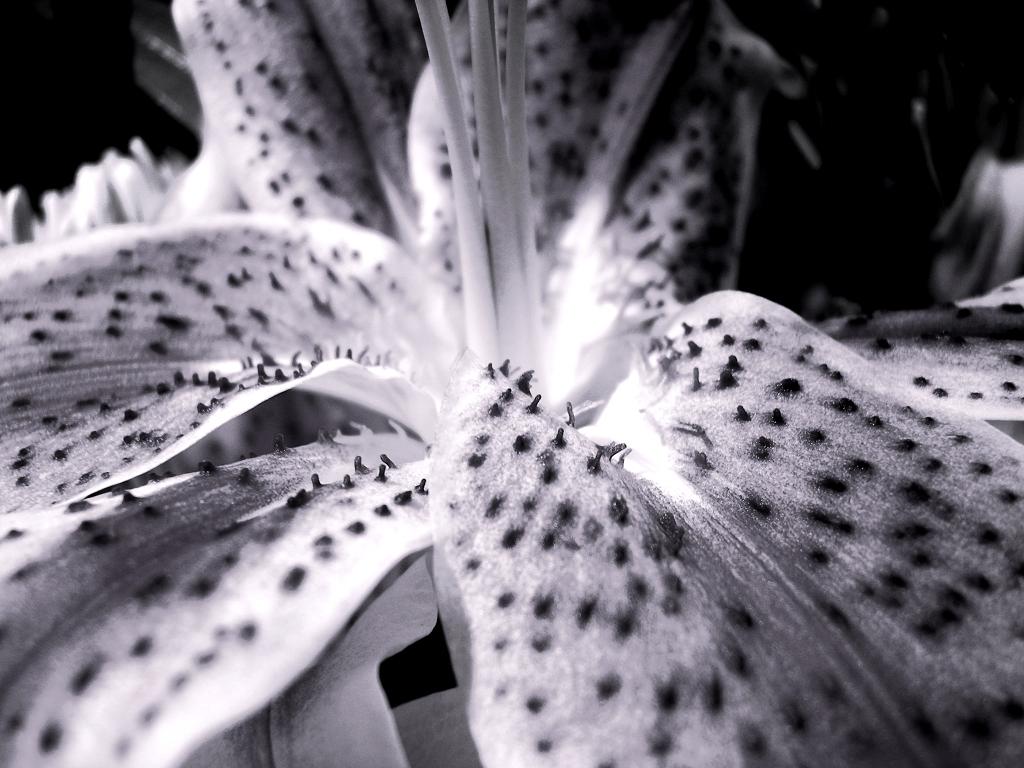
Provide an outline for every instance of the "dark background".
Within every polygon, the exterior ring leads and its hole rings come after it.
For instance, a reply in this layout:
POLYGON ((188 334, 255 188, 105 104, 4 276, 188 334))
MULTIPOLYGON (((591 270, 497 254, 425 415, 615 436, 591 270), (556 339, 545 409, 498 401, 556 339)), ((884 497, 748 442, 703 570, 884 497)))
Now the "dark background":
MULTIPOLYGON (((758 203, 749 227, 740 287, 800 309, 809 285, 824 284, 830 292, 869 307, 919 306, 928 302, 927 279, 935 247, 930 236, 940 215, 954 197, 967 164, 979 146, 986 145, 1008 158, 1018 153, 1022 139, 1020 107, 1024 88, 1024 58, 1017 40, 1022 29, 1012 1, 996 0, 961 2, 926 1, 881 3, 828 0, 729 0, 735 11, 806 77, 808 96, 797 102, 769 98, 762 128, 758 203), (797 123, 820 155, 820 166, 814 169, 792 139, 789 123, 797 123), (924 106, 924 121, 912 119, 914 99, 924 106)), ((131 19, 169 5, 169 0, 4 0, 0 5, 0 41, 4 78, 0 190, 21 183, 35 198, 42 190, 68 186, 81 162, 96 160, 107 147, 126 148, 130 137, 140 135, 157 154, 170 148, 191 156, 198 148, 194 134, 139 87, 159 80, 131 19)))
POLYGON ((0 161, 0 190, 22 184, 35 199, 42 191, 69 186, 79 164, 96 160, 108 148, 126 149, 132 136, 141 136, 155 153, 172 147, 190 155, 195 153, 198 143, 190 131, 174 119, 137 85, 133 65, 135 46, 131 25, 134 0, 1 0, 0 13, 0 72, 4 73, 0 161))

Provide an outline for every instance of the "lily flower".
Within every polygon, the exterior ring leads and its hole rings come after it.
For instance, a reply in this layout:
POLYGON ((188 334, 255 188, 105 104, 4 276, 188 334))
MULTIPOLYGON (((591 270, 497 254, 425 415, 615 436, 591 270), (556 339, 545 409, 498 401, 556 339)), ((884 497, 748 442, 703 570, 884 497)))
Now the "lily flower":
POLYGON ((841 318, 817 329, 771 301, 731 290, 750 192, 758 107, 769 85, 794 86, 786 67, 717 0, 681 4, 472 0, 453 22, 440 2, 366 4, 347 0, 176 0, 175 12, 206 112, 207 140, 251 211, 109 227, 80 236, 6 248, 0 261, 0 403, 5 479, 0 557, 0 766, 460 765, 472 766, 1017 765, 1024 751, 1024 449, 983 420, 1020 418, 1024 407, 1024 282, 940 309, 841 318), (316 441, 117 493, 108 489, 147 472, 263 402, 297 386, 358 405, 391 419, 393 431, 324 434, 316 441), (391 711, 377 681, 380 661, 430 631, 440 612, 459 687, 391 711))
POLYGON ((77 171, 73 187, 63 191, 49 191, 42 195, 41 204, 44 214, 39 220, 34 215, 25 190, 17 186, 3 195, 3 214, 0 218, 0 241, 2 245, 57 239, 114 223, 154 221, 174 179, 183 171, 184 161, 175 157, 157 162, 143 141, 137 138, 130 142, 128 157, 113 150, 107 151, 98 163, 85 164, 77 171))

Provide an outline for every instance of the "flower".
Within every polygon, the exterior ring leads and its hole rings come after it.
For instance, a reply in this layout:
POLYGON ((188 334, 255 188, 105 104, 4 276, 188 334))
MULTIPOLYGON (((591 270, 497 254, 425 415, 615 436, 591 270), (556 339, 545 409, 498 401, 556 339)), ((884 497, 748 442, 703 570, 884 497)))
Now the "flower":
POLYGON ((99 163, 83 165, 77 172, 74 185, 64 192, 50 191, 43 195, 42 204, 44 216, 37 220, 33 215, 27 194, 18 186, 5 195, 5 215, 0 222, 0 245, 57 239, 114 223, 151 221, 155 219, 173 181, 179 174, 184 163, 178 158, 157 162, 141 139, 132 139, 129 157, 112 150, 104 154, 99 163))
POLYGON ((178 0, 176 11, 208 116, 208 138, 253 211, 154 225, 110 227, 80 237, 5 250, 0 405, 8 470, 0 547, 0 764, 176 766, 211 736, 192 764, 228 764, 268 741, 304 766, 342 753, 358 764, 400 765, 432 736, 486 766, 719 764, 1014 764, 1024 747, 1021 584, 1024 572, 1020 447, 978 419, 1020 417, 1021 283, 949 308, 839 319, 819 330, 766 299, 719 289, 734 275, 750 179, 759 93, 786 72, 763 43, 741 30, 723 4, 510 3, 495 36, 490 3, 472 2, 450 31, 440 3, 417 2, 434 71, 412 90, 423 57, 407 6, 333 2, 178 0), (90 495, 148 470, 259 403, 296 386, 319 389, 392 417, 395 432, 323 436, 317 441, 117 494, 90 495), (437 599, 461 687, 392 718, 377 683, 377 663, 431 628, 437 599), (546 410, 536 384, 603 402, 583 416, 546 410), (527 368, 456 356, 465 345, 489 357, 509 352, 527 368), (468 120, 471 102, 479 151, 479 196, 468 120), (270 702, 269 712, 222 732, 270 702))

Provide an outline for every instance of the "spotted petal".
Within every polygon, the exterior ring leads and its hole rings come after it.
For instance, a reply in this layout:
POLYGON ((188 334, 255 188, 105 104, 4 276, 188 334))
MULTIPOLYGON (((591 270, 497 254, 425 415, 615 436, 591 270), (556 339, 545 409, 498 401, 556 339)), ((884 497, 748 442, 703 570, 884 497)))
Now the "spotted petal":
POLYGON ((509 381, 470 364, 459 372, 448 395, 432 464, 438 581, 444 620, 462 685, 470 685, 470 723, 484 766, 569 765, 1014 765, 1024 747, 1024 677, 1020 668, 1024 529, 1021 523, 1020 465, 1024 450, 983 424, 939 420, 892 403, 870 375, 870 365, 773 304, 734 293, 699 300, 688 313, 689 339, 700 346, 701 387, 693 392, 689 359, 667 355, 665 374, 619 401, 626 418, 613 422, 644 456, 642 478, 608 458, 622 446, 601 448, 535 406, 514 375, 509 381), (660 443, 638 429, 646 418, 660 443), (635 406, 654 400, 643 415, 635 406))
POLYGON ((876 313, 831 320, 823 326, 824 330, 878 365, 876 370, 893 386, 913 389, 936 409, 960 411, 979 418, 1016 420, 1024 417, 1024 283, 1019 280, 1002 286, 983 296, 964 300, 956 304, 924 310, 876 313))
MULTIPOLYGON (((7 472, 2 507, 5 511, 77 497, 151 468, 243 411, 280 392, 305 382, 385 412, 423 434, 429 433, 432 398, 410 386, 394 365, 411 372, 419 343, 440 350, 444 344, 431 341, 430 298, 407 289, 415 268, 391 241, 357 227, 325 221, 298 222, 238 215, 178 227, 117 227, 72 240, 5 250, 0 301, 4 353, 0 367, 0 427, 7 439, 1 457, 7 472)), ((434 362, 416 369, 427 384, 434 362)))
MULTIPOLYGON (((526 18, 526 111, 535 222, 543 247, 550 243, 575 212, 583 183, 593 181, 591 165, 611 151, 619 158, 629 147, 608 145, 622 131, 624 122, 632 125, 643 119, 653 97, 647 89, 636 89, 635 79, 622 76, 631 62, 638 68, 662 69, 655 77, 658 87, 674 51, 687 39, 689 9, 673 11, 657 3, 641 9, 620 7, 610 2, 551 2, 539 0, 529 3, 526 18), (618 117, 613 117, 616 100, 622 104, 618 117)), ((454 225, 451 198, 451 173, 432 69, 428 68, 421 79, 414 101, 410 130, 413 181, 421 200, 420 225, 428 249, 446 252, 436 244, 447 241, 454 225)), ((473 114, 469 26, 465 3, 453 26, 453 53, 461 69, 461 91, 467 116, 473 114)), ((503 2, 497 5, 498 44, 503 57, 508 4, 503 2)), ((620 168, 607 168, 612 177, 620 168)), ((553 257, 554 250, 543 248, 553 257)), ((613 179, 599 178, 605 184, 613 179)))
POLYGON ((203 740, 264 705, 315 660, 383 578, 430 542, 421 464, 367 471, 346 447, 326 441, 151 486, 133 496, 74 503, 65 509, 7 514, 0 546, 0 577, 6 582, 0 598, 0 724, 0 764, 72 766, 121 765, 151 768, 176 765, 203 740))
POLYGON ((408 203, 404 174, 404 121, 408 98, 405 69, 417 70, 423 59, 422 46, 407 45, 409 15, 400 2, 384 13, 375 13, 374 4, 285 0, 222 3, 203 0, 176 0, 174 14, 208 119, 206 138, 218 145, 227 157, 235 181, 250 206, 263 210, 335 217, 394 233, 397 225, 389 209, 389 201, 408 203), (391 57, 379 46, 386 43, 402 50, 391 57), (335 68, 335 62, 346 67, 343 73, 335 68), (316 20, 329 26, 318 29, 316 20))
POLYGON ((437 611, 425 558, 421 558, 369 603, 320 660, 268 707, 205 745, 186 763, 187 768, 329 768, 337 764, 337 755, 345 755, 349 765, 404 768, 408 765, 379 677, 379 662, 427 634, 436 622, 437 611))
MULTIPOLYGON (((561 264, 552 279, 555 290, 552 367, 553 385, 561 389, 574 368, 596 377, 626 360, 624 336, 644 335, 650 326, 706 292, 735 286, 747 219, 752 201, 758 131, 763 100, 774 87, 794 95, 798 88, 795 76, 764 41, 747 31, 722 2, 688 4, 691 12, 682 22, 689 35, 675 59, 639 131, 608 178, 593 179, 581 189, 574 217, 560 236, 561 264)), ((625 80, 633 89, 636 79, 625 80)))

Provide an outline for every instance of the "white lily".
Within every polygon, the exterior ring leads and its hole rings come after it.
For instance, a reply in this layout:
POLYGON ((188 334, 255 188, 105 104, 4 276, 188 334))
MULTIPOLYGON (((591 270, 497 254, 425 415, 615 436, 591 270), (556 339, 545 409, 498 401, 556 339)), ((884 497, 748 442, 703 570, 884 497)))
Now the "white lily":
POLYGON ((0 765, 96 766, 248 765, 423 765, 456 753, 461 765, 1016 765, 1024 749, 1022 448, 978 419, 1021 418, 1022 285, 937 310, 841 319, 819 331, 766 299, 718 290, 734 279, 752 172, 756 114, 766 86, 789 77, 766 45, 741 29, 720 0, 676 5, 475 0, 451 28, 442 3, 417 0, 433 70, 420 77, 423 49, 411 7, 341 0, 177 0, 175 11, 207 114, 208 138, 252 211, 153 225, 109 227, 80 237, 4 249, 0 407, 8 469, 0 550, 0 765), (394 433, 339 435, 119 494, 94 494, 150 470, 258 404, 296 386, 324 392, 391 418, 394 433), (460 688, 392 715, 376 681, 379 660, 430 630, 439 604, 460 688), (597 401, 581 431, 572 408, 547 411, 534 391, 539 381, 556 395, 597 401))

